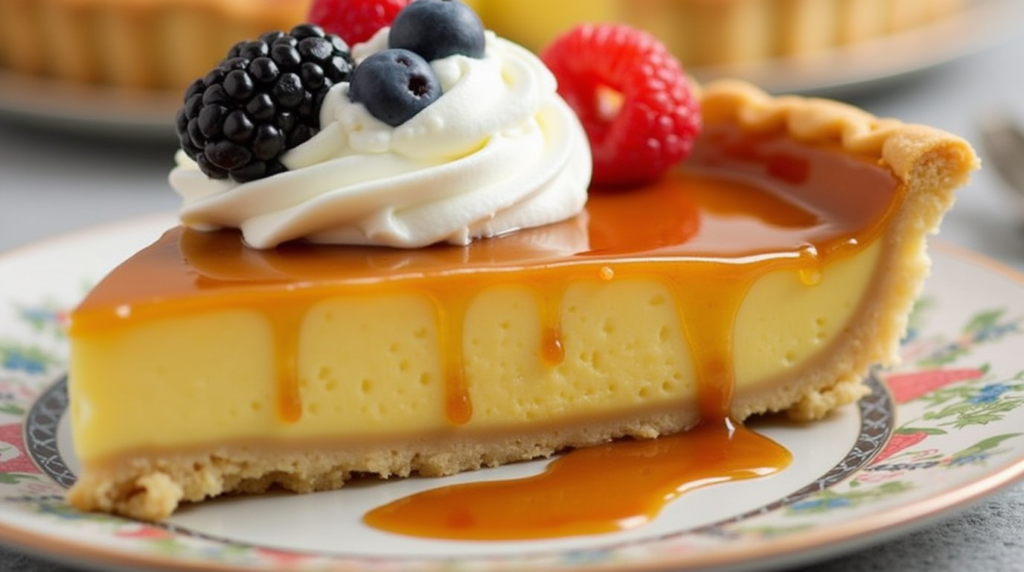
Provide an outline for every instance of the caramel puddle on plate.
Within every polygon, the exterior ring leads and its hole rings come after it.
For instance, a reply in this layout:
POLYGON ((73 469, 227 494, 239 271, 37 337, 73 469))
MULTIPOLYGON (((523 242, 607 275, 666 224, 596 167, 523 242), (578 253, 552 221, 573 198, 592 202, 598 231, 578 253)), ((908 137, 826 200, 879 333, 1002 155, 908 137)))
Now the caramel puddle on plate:
POLYGON ((544 473, 521 479, 453 485, 425 491, 374 509, 363 518, 365 523, 377 529, 414 537, 454 540, 528 540, 608 533, 632 529, 650 523, 666 505, 683 494, 713 484, 757 478, 779 472, 791 463, 791 453, 771 440, 730 421, 706 422, 688 432, 673 436, 637 441, 629 440, 575 450, 551 462, 544 473))

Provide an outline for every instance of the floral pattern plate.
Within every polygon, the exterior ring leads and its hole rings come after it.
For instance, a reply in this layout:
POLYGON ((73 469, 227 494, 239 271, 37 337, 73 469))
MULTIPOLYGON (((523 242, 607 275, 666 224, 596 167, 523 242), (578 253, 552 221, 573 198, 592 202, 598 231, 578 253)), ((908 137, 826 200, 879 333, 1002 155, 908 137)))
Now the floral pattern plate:
POLYGON ((66 311, 108 270, 174 223, 172 218, 160 217, 104 228, 0 255, 0 542, 50 558, 107 569, 159 570, 358 570, 430 572, 440 570, 763 570, 810 561, 874 542, 969 503, 1024 475, 1024 290, 1024 277, 971 253, 944 246, 936 248, 934 272, 914 312, 902 351, 904 365, 870 375, 871 395, 819 423, 800 425, 774 419, 757 420, 751 426, 786 446, 794 455, 794 464, 776 476, 703 488, 677 499, 650 525, 622 533, 534 542, 442 542, 391 536, 360 524, 367 510, 410 493, 448 483, 506 478, 539 472, 544 462, 526 463, 440 479, 361 482, 340 491, 307 495, 276 494, 223 499, 182 508, 168 523, 153 525, 110 516, 80 513, 64 503, 62 494, 77 472, 66 421, 66 311))

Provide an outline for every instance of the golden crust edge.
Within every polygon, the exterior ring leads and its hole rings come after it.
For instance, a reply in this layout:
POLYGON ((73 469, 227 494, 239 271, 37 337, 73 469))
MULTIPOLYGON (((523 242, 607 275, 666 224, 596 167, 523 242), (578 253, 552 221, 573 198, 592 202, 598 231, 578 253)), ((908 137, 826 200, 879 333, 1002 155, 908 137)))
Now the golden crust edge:
POLYGON ((978 157, 967 141, 946 131, 923 125, 904 123, 896 119, 878 117, 859 108, 833 100, 795 96, 772 96, 755 86, 741 80, 726 79, 708 83, 700 88, 703 120, 707 124, 733 122, 752 132, 783 132, 800 141, 814 143, 834 143, 847 152, 879 159, 905 184, 912 175, 913 170, 935 152, 946 156, 944 180, 938 183, 943 188, 961 186, 969 173, 981 166, 978 157))

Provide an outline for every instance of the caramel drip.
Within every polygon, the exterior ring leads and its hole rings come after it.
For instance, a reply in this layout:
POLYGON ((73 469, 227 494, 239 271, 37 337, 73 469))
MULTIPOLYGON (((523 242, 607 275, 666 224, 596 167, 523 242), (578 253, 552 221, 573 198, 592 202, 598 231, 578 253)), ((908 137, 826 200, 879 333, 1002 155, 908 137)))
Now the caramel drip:
POLYGON ((303 406, 301 395, 301 382, 299 378, 299 360, 298 351, 299 340, 295 333, 300 330, 304 313, 292 307, 285 306, 269 310, 273 317, 270 321, 274 338, 276 377, 276 398, 278 418, 286 423, 296 423, 302 418, 303 406))
POLYGON ((544 363, 550 367, 556 367, 564 361, 565 351, 562 342, 561 315, 561 300, 564 295, 565 288, 553 284, 546 287, 537 285, 534 289, 538 301, 541 327, 541 340, 540 355, 544 363))
POLYGON ((730 418, 734 385, 733 326, 737 312, 751 284, 748 273, 741 269, 715 264, 709 264, 683 278, 676 278, 673 282, 675 303, 695 364, 701 419, 718 422, 730 418))
POLYGON ((444 379, 444 410, 448 423, 455 426, 465 425, 471 420, 473 409, 467 382, 463 356, 464 332, 464 325, 468 303, 471 299, 459 291, 450 291, 446 289, 438 289, 429 295, 433 301, 435 308, 442 368, 444 379))
POLYGON ((823 276, 823 263, 817 255, 816 249, 812 246, 808 246, 800 250, 800 255, 802 264, 798 270, 798 274, 801 281, 804 285, 813 286, 819 284, 823 276))
POLYGON ((473 483, 437 488, 407 497, 370 511, 363 520, 372 527, 409 536, 458 540, 500 540, 537 539, 608 533, 636 528, 653 520, 669 502, 686 493, 709 485, 766 476, 784 469, 791 460, 790 453, 776 443, 745 428, 726 422, 706 422, 688 433, 652 440, 624 441, 572 451, 549 464, 543 474, 521 479, 473 483))

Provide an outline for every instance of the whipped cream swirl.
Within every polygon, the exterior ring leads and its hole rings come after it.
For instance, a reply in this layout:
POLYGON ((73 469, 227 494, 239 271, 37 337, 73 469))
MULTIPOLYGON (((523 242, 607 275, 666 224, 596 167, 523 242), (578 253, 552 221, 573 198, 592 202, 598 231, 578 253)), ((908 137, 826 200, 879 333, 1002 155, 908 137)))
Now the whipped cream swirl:
MULTIPOLYGON (((348 82, 335 85, 327 95, 321 109, 321 131, 309 141, 287 152, 281 161, 290 171, 246 184, 210 179, 181 151, 169 182, 184 200, 180 220, 190 227, 209 230, 225 227, 240 228, 247 243, 256 248, 271 248, 283 242, 302 238, 313 242, 414 248, 441 242, 467 245, 472 239, 497 235, 568 219, 584 209, 592 166, 589 144, 576 115, 557 94, 555 78, 537 57, 520 46, 488 33, 484 59, 456 55, 430 62, 445 92, 437 101, 403 124, 394 128, 373 117, 363 105, 348 100, 348 82)), ((352 51, 357 62, 387 46, 387 27, 352 51)))

